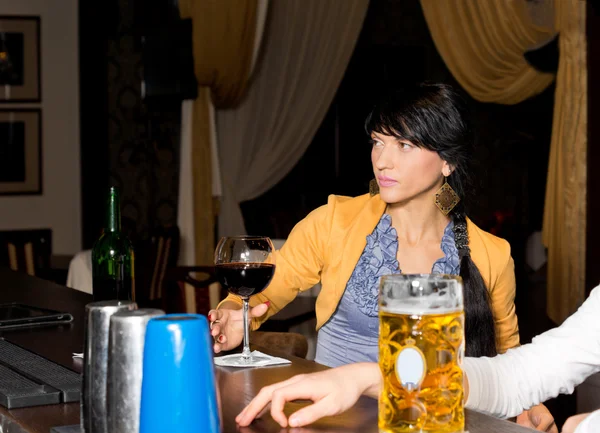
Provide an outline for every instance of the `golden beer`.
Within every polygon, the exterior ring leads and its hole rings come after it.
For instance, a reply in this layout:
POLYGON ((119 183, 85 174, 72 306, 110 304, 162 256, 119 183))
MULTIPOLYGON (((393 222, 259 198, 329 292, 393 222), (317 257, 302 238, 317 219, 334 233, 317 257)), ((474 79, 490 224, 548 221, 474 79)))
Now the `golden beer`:
MULTIPOLYGON (((451 433, 462 432, 464 428, 463 379, 461 365, 464 354, 464 315, 462 305, 462 285, 459 280, 454 280, 459 284, 442 285, 443 296, 454 290, 460 290, 459 299, 450 297, 447 303, 440 303, 440 295, 432 295, 429 302, 426 293, 414 299, 401 293, 408 293, 417 285, 409 280, 408 285, 403 291, 397 280, 386 283, 395 287, 395 298, 382 287, 380 306, 379 363, 384 382, 379 401, 379 431, 389 433, 451 433)), ((420 279, 424 286, 430 285, 431 276, 413 276, 420 279)))

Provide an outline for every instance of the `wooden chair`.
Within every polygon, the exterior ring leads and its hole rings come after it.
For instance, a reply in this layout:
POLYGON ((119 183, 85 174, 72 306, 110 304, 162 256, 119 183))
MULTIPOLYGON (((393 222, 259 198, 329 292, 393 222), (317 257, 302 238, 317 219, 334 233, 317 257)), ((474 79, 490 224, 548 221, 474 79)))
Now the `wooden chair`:
MULTIPOLYGON (((216 279, 214 266, 192 266, 190 267, 177 267, 169 270, 165 278, 166 303, 162 305, 165 311, 175 313, 180 312, 193 313, 207 315, 211 307, 210 293, 212 288, 213 293, 218 292, 218 299, 222 299, 227 295, 216 279)), ((305 358, 308 350, 307 339, 301 334, 286 332, 271 332, 253 331, 250 335, 251 344, 274 350, 285 355, 305 358)))
POLYGON ((294 356, 302 358, 306 358, 308 350, 308 343, 306 337, 302 334, 290 332, 270 332, 254 331, 250 333, 250 340, 251 344, 275 350, 285 355, 294 356))
POLYGON ((23 272, 33 276, 44 276, 42 274, 50 268, 52 249, 52 233, 51 229, 35 229, 31 230, 22 230, 0 231, 0 264, 9 267, 13 270, 23 272))
POLYGON ((180 234, 177 226, 171 227, 161 227, 153 231, 150 239, 143 241, 139 241, 135 243, 135 269, 136 287, 135 289, 136 301, 140 307, 152 307, 161 308, 163 301, 163 294, 164 280, 167 270, 175 266, 177 262, 179 253, 180 234))
POLYGON ((218 293, 218 298, 222 299, 225 294, 218 283, 215 274, 214 266, 185 266, 183 267, 175 267, 168 270, 164 282, 164 293, 165 293, 163 306, 167 312, 186 312, 186 313, 207 315, 211 308, 210 295, 211 288, 218 293))

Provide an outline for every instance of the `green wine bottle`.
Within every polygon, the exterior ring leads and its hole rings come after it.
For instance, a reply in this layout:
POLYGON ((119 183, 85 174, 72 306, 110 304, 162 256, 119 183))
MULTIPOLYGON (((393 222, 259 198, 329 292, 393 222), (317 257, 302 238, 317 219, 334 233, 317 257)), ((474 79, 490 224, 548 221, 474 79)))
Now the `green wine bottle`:
POLYGON ((115 300, 135 300, 134 271, 134 253, 131 243, 125 234, 121 232, 120 203, 118 189, 111 186, 107 205, 106 224, 102 234, 93 246, 92 253, 92 263, 93 295, 94 301, 115 300))

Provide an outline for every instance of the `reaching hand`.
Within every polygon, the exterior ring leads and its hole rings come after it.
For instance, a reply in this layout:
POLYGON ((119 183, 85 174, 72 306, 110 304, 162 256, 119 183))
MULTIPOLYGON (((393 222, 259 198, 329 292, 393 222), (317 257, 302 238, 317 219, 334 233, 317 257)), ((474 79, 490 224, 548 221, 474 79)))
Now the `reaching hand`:
POLYGON ((311 374, 295 376, 285 381, 264 387, 250 403, 236 418, 236 422, 243 427, 248 426, 262 411, 271 402, 271 417, 283 427, 300 427, 311 423, 323 417, 339 414, 352 407, 363 393, 373 396, 377 395, 381 381, 378 365, 374 363, 358 363, 311 374), (313 404, 303 408, 292 414, 288 420, 284 413, 284 407, 286 403, 297 399, 312 400, 313 404))
POLYGON ((517 423, 524 426, 540 431, 550 433, 559 433, 553 417, 545 405, 540 404, 520 414, 517 418, 517 423))
MULTIPOLYGON (((216 354, 223 350, 229 350, 233 349, 241 344, 243 337, 243 315, 241 309, 233 309, 224 308, 216 310, 211 310, 208 315, 212 335, 215 341, 213 348, 216 354)), ((249 310, 249 321, 254 317, 259 317, 265 314, 268 308, 268 303, 263 303, 249 310)))

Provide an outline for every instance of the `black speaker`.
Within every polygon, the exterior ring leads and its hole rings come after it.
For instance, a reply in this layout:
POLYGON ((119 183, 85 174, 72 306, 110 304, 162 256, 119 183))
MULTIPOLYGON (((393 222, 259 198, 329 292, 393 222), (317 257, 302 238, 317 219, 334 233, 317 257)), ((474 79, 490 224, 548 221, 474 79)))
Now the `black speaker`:
POLYGON ((145 100, 160 99, 164 98, 181 100, 188 99, 195 99, 197 95, 197 82, 194 72, 194 67, 192 47, 192 24, 190 19, 185 19, 161 28, 155 28, 152 32, 148 32, 142 39, 142 50, 144 73, 144 83, 143 92, 145 100))
POLYGON ((142 45, 143 79, 142 93, 146 102, 170 100, 179 101, 186 99, 195 99, 197 95, 197 82, 194 72, 194 64, 192 44, 192 24, 191 19, 180 19, 176 0, 145 0, 137 3, 136 14, 139 20, 137 27, 142 45))

